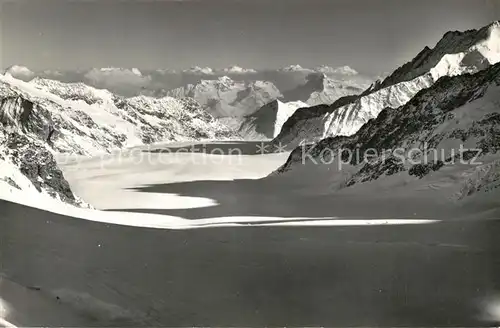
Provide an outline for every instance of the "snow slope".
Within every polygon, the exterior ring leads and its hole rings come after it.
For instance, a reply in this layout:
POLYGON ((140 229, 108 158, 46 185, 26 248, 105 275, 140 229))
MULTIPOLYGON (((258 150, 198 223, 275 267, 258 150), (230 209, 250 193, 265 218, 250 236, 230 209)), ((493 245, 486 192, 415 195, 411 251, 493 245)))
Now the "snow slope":
POLYGON ((296 112, 285 125, 280 135, 276 138, 276 142, 288 144, 292 147, 304 142, 314 142, 330 136, 343 135, 348 136, 354 134, 369 120, 376 117, 386 107, 395 108, 403 105, 407 102, 421 90, 429 87, 441 77, 476 72, 498 62, 500 58, 500 24, 496 22, 478 30, 447 33, 434 49, 426 48, 411 62, 401 67, 382 82, 375 84, 357 97, 349 97, 341 98, 329 107, 320 106, 296 112))
POLYGON ((239 128, 238 133, 246 140, 262 140, 271 139, 277 136, 286 120, 299 108, 304 108, 309 107, 309 105, 301 101, 283 103, 278 99, 263 106, 256 112, 246 117, 239 128))
MULTIPOLYGON (((342 279, 341 285, 366 293, 363 305, 368 308, 378 294, 383 304, 367 321, 381 318, 376 316, 395 300, 379 293, 380 284, 397 295, 405 289, 390 283, 395 271, 404 275, 404 282, 417 282, 409 287, 412 292, 398 297, 402 300, 408 295, 413 306, 429 302, 429 298, 416 297, 421 290, 422 272, 413 268, 418 267, 416 260, 439 264, 429 276, 434 277, 452 262, 454 273, 474 269, 470 277, 484 276, 474 274, 488 267, 487 257, 475 250, 483 245, 478 236, 471 238, 478 229, 467 232, 454 228, 451 233, 442 226, 432 224, 400 227, 376 226, 360 228, 323 229, 270 227, 245 229, 211 229, 180 231, 141 228, 81 220, 0 200, 0 206, 7 211, 0 214, 2 245, 2 270, 8 283, 0 286, 0 293, 9 309, 5 319, 21 327, 34 326, 113 327, 190 326, 242 326, 253 320, 252 325, 277 323, 290 324, 289 319, 278 315, 270 319, 268 315, 290 309, 290 304, 281 302, 293 287, 294 295, 303 295, 307 300, 293 307, 305 317, 296 319, 296 326, 317 326, 326 321, 337 322, 339 313, 331 313, 331 308, 349 308, 354 304, 359 305, 359 297, 349 298, 347 307, 345 293, 325 293, 321 299, 323 317, 318 319, 316 314, 310 314, 310 299, 311 286, 318 290, 327 283, 332 290, 340 281, 332 282, 331 274, 310 274, 328 269, 342 279), (379 235, 383 240, 372 241, 373 235, 379 235), (274 289, 279 281, 285 282, 281 288, 274 289), (443 261, 451 255, 455 262, 443 261), (396 256, 399 266, 391 266, 396 256), (353 249, 357 252, 346 254, 346 249, 353 249), (345 264, 332 267, 332 262, 345 264), (297 271, 302 274, 290 276, 297 271)), ((471 280, 464 284, 461 276, 454 279, 445 279, 439 290, 445 295, 460 288, 460 292, 446 298, 447 304, 457 307, 456 299, 483 294, 470 292, 487 284, 471 280)), ((360 317, 358 308, 342 321, 360 317)), ((451 319, 448 312, 439 317, 439 323, 451 319)), ((461 309, 467 305, 465 301, 459 304, 461 309)), ((422 306, 417 308, 421 317, 422 306)), ((433 299, 433 304, 442 304, 433 299)))
POLYGON ((176 98, 190 97, 195 99, 215 117, 242 117, 251 114, 264 105, 280 97, 281 93, 272 83, 263 81, 247 82, 239 81, 234 81, 226 75, 215 80, 202 80, 196 84, 191 84, 167 92, 165 95, 176 98))

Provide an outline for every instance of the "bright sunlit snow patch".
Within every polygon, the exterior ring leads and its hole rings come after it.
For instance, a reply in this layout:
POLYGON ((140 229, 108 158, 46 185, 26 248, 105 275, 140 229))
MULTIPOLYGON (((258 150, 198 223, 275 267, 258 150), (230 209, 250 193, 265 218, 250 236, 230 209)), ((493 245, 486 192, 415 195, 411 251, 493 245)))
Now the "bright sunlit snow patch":
POLYGON ((274 126, 273 138, 277 137, 281 131, 283 126, 288 119, 290 117, 294 114, 297 109, 302 108, 306 108, 310 106, 302 101, 299 101, 284 103, 278 100, 277 101, 278 107, 276 115, 276 120, 274 126))
POLYGON ((1 318, 0 319, 0 327, 9 328, 17 328, 16 326, 1 318))

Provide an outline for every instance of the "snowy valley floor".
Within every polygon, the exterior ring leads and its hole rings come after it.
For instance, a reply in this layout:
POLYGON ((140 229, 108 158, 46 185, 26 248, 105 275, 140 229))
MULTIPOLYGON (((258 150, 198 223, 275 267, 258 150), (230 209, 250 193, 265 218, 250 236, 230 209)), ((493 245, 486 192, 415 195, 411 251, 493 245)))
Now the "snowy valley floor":
POLYGON ((349 190, 334 197, 324 176, 300 172, 294 177, 274 177, 260 180, 282 164, 289 154, 255 155, 255 143, 210 145, 205 152, 218 148, 226 148, 226 155, 193 154, 188 151, 172 152, 188 145, 168 145, 171 154, 166 154, 166 145, 158 145, 156 150, 137 148, 126 155, 108 155, 103 158, 58 159, 75 193, 94 206, 107 212, 50 207, 46 204, 21 204, 14 199, 0 200, 1 273, 6 277, 0 282, 0 296, 6 320, 19 326, 387 326, 475 326, 488 324, 500 318, 497 298, 500 294, 500 221, 466 218, 477 209, 458 206, 428 190, 395 196, 380 192, 349 190), (243 156, 228 155, 230 147, 243 148, 243 156))

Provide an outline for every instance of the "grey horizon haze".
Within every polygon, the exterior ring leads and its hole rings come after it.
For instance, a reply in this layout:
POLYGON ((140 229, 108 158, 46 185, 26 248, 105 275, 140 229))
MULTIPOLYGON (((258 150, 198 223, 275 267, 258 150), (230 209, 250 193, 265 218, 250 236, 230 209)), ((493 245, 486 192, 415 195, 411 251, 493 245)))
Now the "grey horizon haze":
POLYGON ((1 22, 0 63, 3 68, 16 64, 35 70, 51 69, 72 70, 96 67, 121 67, 145 69, 171 68, 180 69, 197 65, 220 68, 236 65, 254 69, 276 68, 294 64, 310 67, 325 65, 334 67, 348 65, 361 72, 375 74, 390 71, 412 58, 426 45, 432 47, 448 30, 464 30, 481 27, 500 18, 500 0, 309 0, 241 0, 127 1, 103 0, 83 1, 43 0, 16 0, 2 2, 0 18, 1 22))

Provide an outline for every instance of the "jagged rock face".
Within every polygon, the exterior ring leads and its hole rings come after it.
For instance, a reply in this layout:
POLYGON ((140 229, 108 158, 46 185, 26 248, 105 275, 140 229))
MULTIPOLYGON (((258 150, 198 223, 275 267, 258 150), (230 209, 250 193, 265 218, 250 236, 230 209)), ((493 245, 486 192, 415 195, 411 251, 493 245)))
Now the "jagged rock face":
POLYGON ((270 102, 281 97, 280 91, 270 82, 259 81, 253 82, 236 82, 226 76, 213 80, 202 80, 196 84, 192 84, 166 92, 164 95, 171 97, 178 98, 190 97, 196 100, 212 115, 217 118, 224 117, 243 117, 252 114, 260 108, 270 102))
POLYGON ((456 32, 447 33, 434 49, 426 48, 411 62, 403 66, 382 82, 376 83, 360 95, 341 98, 328 107, 321 106, 308 108, 308 114, 298 111, 287 121, 275 142, 289 145, 292 148, 303 142, 310 143, 332 136, 343 135, 348 136, 354 134, 369 120, 376 117, 385 107, 396 108, 406 103, 421 90, 429 87, 443 76, 451 76, 476 72, 500 61, 500 24, 495 23, 478 31, 474 30, 461 33, 456 32))
POLYGON ((34 120, 29 120, 33 114, 33 110, 34 104, 30 101, 21 97, 14 95, 6 95, 0 99, 0 121, 3 125, 7 126, 11 126, 18 127, 25 131, 27 130, 31 130, 34 132, 40 132, 37 126, 33 126, 34 120))
POLYGON ((57 123, 57 119, 54 120, 52 116, 41 108, 38 104, 18 93, 5 84, 0 84, 0 122, 4 128, 22 134, 28 134, 34 138, 48 143, 52 143, 52 137, 55 131, 55 127, 57 123))
POLYGON ((41 125, 37 126, 35 122, 42 123, 36 119, 31 110, 33 103, 21 98, 3 98, 0 110, 1 117, 0 128, 0 189, 5 191, 1 184, 6 182, 10 187, 27 192, 26 197, 31 197, 29 191, 41 193, 73 205, 88 207, 84 202, 74 195, 68 183, 56 162, 47 142, 39 136, 45 137, 43 131, 48 129, 41 125))
POLYGON ((159 141, 194 140, 207 139, 216 139, 233 137, 237 134, 227 127, 219 123, 198 104, 194 100, 185 98, 181 99, 167 98, 154 98, 140 96, 127 99, 116 104, 117 107, 122 110, 135 121, 135 125, 139 125, 141 130, 142 143, 147 144, 159 141))
POLYGON ((469 74, 453 77, 444 77, 428 89, 420 91, 417 95, 404 105, 398 108, 386 108, 376 118, 371 120, 352 136, 329 137, 307 147, 299 147, 294 150, 286 163, 276 173, 282 173, 292 170, 304 164, 304 160, 315 163, 336 163, 340 162, 355 168, 343 188, 397 174, 406 174, 416 179, 421 179, 445 167, 454 166, 460 173, 462 186, 459 192, 460 197, 479 189, 492 189, 491 183, 498 184, 500 173, 496 171, 500 154, 500 108, 498 104, 500 100, 500 63, 487 69, 473 75, 469 74), (479 161, 483 162, 481 166, 474 165, 479 161))
MULTIPOLYGON (((0 184, 4 182, 16 189, 26 191, 34 190, 73 205, 88 206, 75 196, 71 190, 69 184, 58 167, 50 148, 52 144, 52 137, 54 133, 56 124, 52 117, 37 104, 18 93, 5 84, 0 84, 0 184)), ((28 192, 25 196, 30 197, 28 192)))
MULTIPOLYGON (((18 168, 21 173, 30 180, 38 192, 44 192, 53 197, 68 203, 76 205, 80 202, 75 196, 72 191, 62 172, 58 167, 56 162, 52 154, 43 143, 27 136, 13 132, 4 134, 0 139, 0 146, 3 150, 0 157, 2 161, 8 161, 18 168)), ((11 185, 20 188, 11 178, 11 185)))
POLYGON ((286 120, 299 108, 305 108, 309 107, 307 104, 300 101, 294 102, 282 103, 279 99, 264 106, 253 114, 245 118, 238 131, 240 135, 246 140, 266 140, 271 139, 277 136, 286 120))

